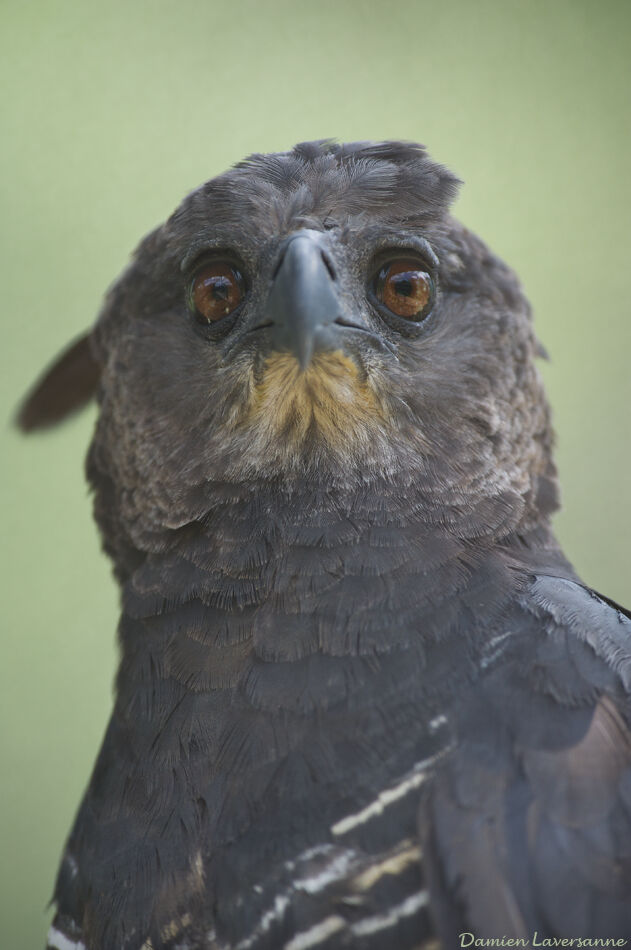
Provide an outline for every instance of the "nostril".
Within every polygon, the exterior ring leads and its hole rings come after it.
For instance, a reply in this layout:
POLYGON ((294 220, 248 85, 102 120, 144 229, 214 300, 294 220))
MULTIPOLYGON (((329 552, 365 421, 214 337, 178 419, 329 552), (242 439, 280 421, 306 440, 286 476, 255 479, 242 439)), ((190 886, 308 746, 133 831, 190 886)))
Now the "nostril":
POLYGON ((332 263, 327 253, 321 249, 320 251, 322 260, 325 265, 330 277, 332 281, 336 281, 336 273, 332 263))

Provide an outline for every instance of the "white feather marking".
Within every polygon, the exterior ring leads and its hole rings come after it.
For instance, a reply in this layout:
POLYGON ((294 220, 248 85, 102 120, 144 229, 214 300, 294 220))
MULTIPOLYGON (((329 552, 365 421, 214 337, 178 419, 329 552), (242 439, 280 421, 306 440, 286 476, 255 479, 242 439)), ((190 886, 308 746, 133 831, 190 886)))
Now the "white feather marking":
POLYGON ((285 868, 289 871, 293 871, 297 865, 311 860, 316 857, 329 853, 334 849, 338 854, 337 847, 330 842, 325 843, 310 847, 296 858, 285 862, 285 868))
POLYGON ((47 945, 50 950, 86 950, 85 944, 81 941, 75 941, 71 940, 53 926, 48 931, 47 945))
POLYGON ((317 945, 346 926, 344 919, 337 915, 333 915, 307 930, 295 935, 289 942, 285 944, 283 950, 306 950, 317 945))
POLYGON ((353 864, 357 859, 356 852, 348 850, 336 855, 331 862, 316 874, 310 877, 295 880, 293 885, 295 889, 305 891, 310 894, 314 894, 323 889, 331 883, 347 875, 353 864))
MULTIPOLYGON (((253 931, 237 945, 236 950, 248 950, 270 927, 273 922, 281 917, 291 902, 290 896, 296 890, 301 890, 310 894, 314 894, 323 889, 330 883, 345 876, 356 857, 356 852, 348 850, 341 851, 329 842, 323 845, 315 846, 302 853, 295 861, 286 862, 286 867, 290 872, 299 864, 311 861, 332 851, 334 852, 328 863, 316 873, 308 877, 296 879, 289 888, 275 898, 274 904, 263 914, 253 931)), ((256 893, 263 893, 263 888, 259 883, 252 887, 256 893)))
POLYGON ((290 902, 286 894, 281 894, 276 897, 272 906, 263 914, 255 928, 250 935, 238 944, 235 950, 246 950, 254 944, 263 933, 268 930, 272 923, 283 915, 290 902))
POLYGON ((513 631, 509 630, 490 639, 485 646, 485 653, 480 662, 480 668, 485 669, 501 655, 505 641, 513 635, 513 631))
POLYGON ((445 753, 441 753, 415 765, 413 769, 399 784, 380 793, 376 799, 358 813, 350 815, 339 821, 331 827, 331 832, 337 836, 343 835, 354 828, 379 815, 390 805, 402 798, 411 791, 421 786, 426 779, 427 769, 445 753))
MULTIPOLYGON (((310 848, 295 860, 286 862, 285 866, 288 871, 294 871, 299 865, 332 851, 336 852, 326 865, 307 877, 298 878, 282 893, 276 897, 272 906, 264 913, 248 936, 241 940, 234 950, 249 950, 270 928, 272 924, 283 916, 291 901, 291 897, 297 890, 312 894, 322 890, 330 883, 348 875, 359 857, 357 852, 350 850, 340 851, 337 846, 328 843, 310 848)), ((341 820, 331 827, 331 832, 337 836, 342 835, 383 812, 390 805, 421 785, 427 778, 426 771, 437 761, 450 751, 450 745, 436 754, 416 764, 398 784, 380 793, 377 799, 360 811, 341 820)), ((333 915, 310 929, 298 934, 285 946, 283 950, 302 950, 315 945, 346 925, 342 917, 333 915), (325 925, 336 929, 324 932, 325 925)), ((366 877, 358 876, 357 881, 359 888, 368 887, 384 874, 389 873, 396 874, 401 872, 410 860, 420 858, 420 851, 415 850, 404 855, 393 855, 363 872, 366 877)), ((411 901, 420 899, 416 896, 398 907, 394 909, 389 914, 367 919, 375 929, 389 926, 390 917, 398 912, 400 917, 415 910, 406 910, 411 901)), ((258 893, 261 885, 254 885, 253 890, 258 893)))
POLYGON ((427 891, 422 891, 411 896, 385 913, 366 918, 353 925, 351 929, 354 936, 365 936, 393 926, 404 917, 410 916, 428 903, 429 896, 427 891))
POLYGON ((443 725, 445 725, 448 721, 446 716, 441 714, 433 718, 429 723, 429 728, 430 732, 434 732, 443 725))
POLYGON ((72 854, 68 853, 65 856, 64 861, 69 871, 70 875, 73 879, 77 876, 78 872, 78 865, 75 859, 72 854))

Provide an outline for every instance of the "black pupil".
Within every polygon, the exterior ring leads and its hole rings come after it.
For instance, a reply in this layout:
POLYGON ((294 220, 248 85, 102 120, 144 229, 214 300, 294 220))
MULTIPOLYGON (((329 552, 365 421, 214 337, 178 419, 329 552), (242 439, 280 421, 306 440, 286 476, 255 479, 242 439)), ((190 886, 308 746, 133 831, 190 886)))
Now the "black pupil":
POLYGON ((231 282, 229 278, 224 276, 219 276, 212 279, 212 294, 215 299, 224 301, 228 299, 231 286, 231 282))
POLYGON ((413 291, 413 283, 407 275, 402 275, 399 277, 395 277, 394 282, 397 295, 407 297, 412 295, 413 291))

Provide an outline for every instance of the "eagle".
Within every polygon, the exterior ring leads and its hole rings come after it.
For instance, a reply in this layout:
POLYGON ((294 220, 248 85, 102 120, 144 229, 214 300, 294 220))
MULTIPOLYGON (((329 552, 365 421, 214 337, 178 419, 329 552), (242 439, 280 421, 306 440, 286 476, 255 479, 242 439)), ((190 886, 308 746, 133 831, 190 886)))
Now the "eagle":
POLYGON ((113 286, 92 329, 67 349, 23 402, 18 421, 26 432, 56 423, 97 395, 98 417, 87 460, 95 517, 121 591, 120 656, 113 713, 57 873, 49 950, 441 950, 470 946, 623 946, 631 936, 631 614, 581 582, 550 529, 559 502, 550 412, 535 360, 544 353, 533 332, 530 307, 514 273, 448 211, 460 182, 419 145, 402 142, 338 144, 329 140, 300 144, 288 152, 252 155, 188 195, 168 220, 142 240, 129 266, 113 286))

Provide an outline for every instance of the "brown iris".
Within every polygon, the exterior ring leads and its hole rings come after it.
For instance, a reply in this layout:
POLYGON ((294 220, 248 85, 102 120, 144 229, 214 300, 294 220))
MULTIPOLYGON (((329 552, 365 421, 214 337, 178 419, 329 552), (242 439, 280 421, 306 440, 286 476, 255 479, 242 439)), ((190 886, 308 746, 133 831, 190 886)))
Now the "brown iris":
POLYGON ((200 319, 204 322, 213 323, 228 315, 236 309, 242 301, 245 294, 245 289, 243 279, 237 268, 228 262, 224 261, 215 261, 203 265, 196 273, 190 288, 190 302, 200 319))
POLYGON ((374 290, 377 298, 390 312, 409 321, 420 321, 426 317, 431 309, 434 297, 434 283, 432 277, 418 260, 410 259, 399 259, 384 265, 379 271, 375 281, 374 290))

